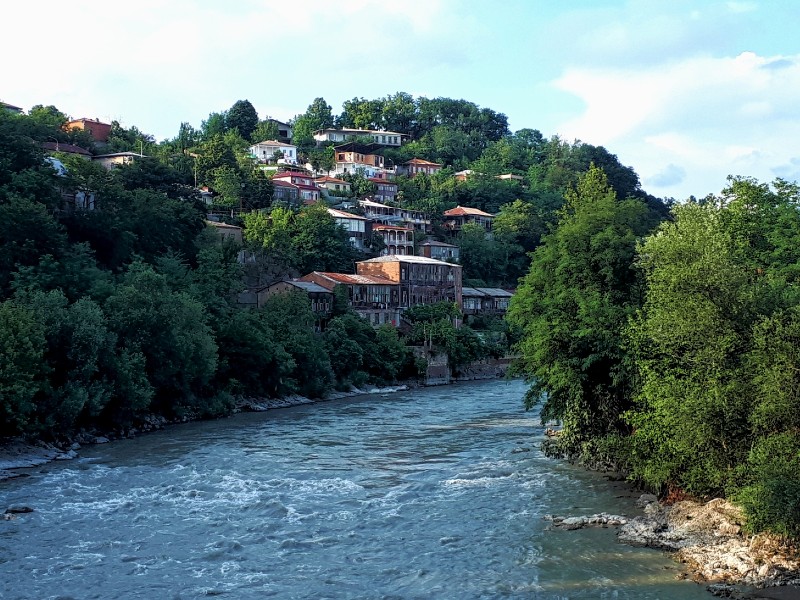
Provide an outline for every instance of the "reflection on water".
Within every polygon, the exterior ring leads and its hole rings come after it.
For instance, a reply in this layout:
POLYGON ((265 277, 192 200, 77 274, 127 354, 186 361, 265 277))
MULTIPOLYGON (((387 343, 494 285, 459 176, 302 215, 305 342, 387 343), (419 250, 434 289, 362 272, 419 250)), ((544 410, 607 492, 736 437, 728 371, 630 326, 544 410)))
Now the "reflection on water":
POLYGON ((613 530, 549 531, 543 514, 634 513, 631 492, 600 477, 543 457, 536 448, 543 431, 534 415, 522 411, 523 383, 494 381, 332 402, 179 427, 130 440, 84 449, 79 460, 37 468, 30 478, 0 484, 4 502, 32 505, 36 511, 0 525, 0 597, 18 599, 71 598, 203 598, 214 595, 232 598, 377 598, 708 599, 702 587, 675 579, 680 570, 662 553, 618 545, 613 530))

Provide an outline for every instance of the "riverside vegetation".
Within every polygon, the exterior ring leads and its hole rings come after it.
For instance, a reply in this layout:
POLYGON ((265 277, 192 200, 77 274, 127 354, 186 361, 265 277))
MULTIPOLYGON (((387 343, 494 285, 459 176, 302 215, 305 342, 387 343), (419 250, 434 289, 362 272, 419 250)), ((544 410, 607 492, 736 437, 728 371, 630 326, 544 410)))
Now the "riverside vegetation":
MULTIPOLYGON (((132 150, 152 157, 109 172, 88 161, 57 154, 68 170, 59 175, 43 157, 42 142, 75 143, 98 153, 84 132, 62 130, 67 117, 54 107, 35 106, 27 115, 0 114, 0 434, 54 437, 81 428, 122 428, 150 416, 217 416, 231 411, 234 395, 322 395, 335 388, 413 376, 418 368, 405 346, 431 338, 458 365, 505 349, 516 340, 517 372, 533 380, 526 404, 543 403, 543 418, 563 420, 563 433, 550 443, 553 452, 620 469, 633 480, 662 494, 727 495, 745 507, 748 527, 796 538, 800 530, 800 467, 798 438, 798 235, 797 186, 779 180, 772 185, 735 177, 720 195, 678 204, 646 194, 635 172, 602 147, 545 137, 534 128, 510 132, 504 115, 463 100, 415 98, 402 92, 379 99, 346 101, 339 116, 320 97, 292 121, 300 154, 317 168, 330 167, 332 147, 313 144, 312 131, 331 126, 387 129, 409 134, 410 143, 384 152, 395 164, 416 156, 445 164, 436 175, 397 179, 402 205, 430 214, 436 235, 443 236, 441 212, 458 204, 496 213, 492 238, 467 225, 458 237, 466 284, 519 286, 507 322, 477 323, 485 332, 448 326, 454 307, 442 306, 410 311, 415 328, 405 340, 393 329, 374 329, 351 313, 340 296, 324 334, 313 333, 314 316, 303 296, 272 297, 261 312, 236 309, 235 294, 252 278, 273 280, 314 270, 351 270, 356 255, 321 205, 294 210, 272 204, 272 183, 246 156, 249 143, 278 137, 274 122, 260 119, 247 100, 209 117, 198 130, 183 122, 175 138, 157 143, 149 134, 114 123, 106 152, 132 150), (254 260, 242 266, 237 260, 238 247, 219 243, 204 230, 205 210, 194 193, 199 184, 215 189, 217 208, 240 213, 230 220, 245 227, 246 250, 254 260), (93 192, 96 211, 64 211, 62 193, 93 192), (465 182, 452 177, 461 168, 474 171, 465 182), (521 178, 497 180, 505 172, 521 178)), ((372 193, 371 183, 357 174, 349 176, 356 196, 372 193)))

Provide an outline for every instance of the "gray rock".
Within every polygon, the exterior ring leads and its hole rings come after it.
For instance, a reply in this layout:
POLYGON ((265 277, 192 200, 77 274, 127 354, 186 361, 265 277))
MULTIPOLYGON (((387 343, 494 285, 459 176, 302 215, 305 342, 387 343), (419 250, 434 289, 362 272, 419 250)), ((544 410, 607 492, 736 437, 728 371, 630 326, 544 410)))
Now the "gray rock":
POLYGON ((27 506, 21 505, 12 505, 7 508, 5 512, 7 514, 20 514, 29 513, 33 512, 33 508, 27 506))

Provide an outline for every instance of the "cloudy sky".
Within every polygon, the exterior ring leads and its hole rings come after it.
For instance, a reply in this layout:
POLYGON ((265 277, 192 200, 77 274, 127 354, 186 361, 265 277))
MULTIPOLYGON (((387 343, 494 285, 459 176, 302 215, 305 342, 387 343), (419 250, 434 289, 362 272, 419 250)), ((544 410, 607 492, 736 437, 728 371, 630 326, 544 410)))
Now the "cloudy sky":
POLYGON ((113 118, 163 139, 176 135, 181 120, 198 126, 210 112, 228 109, 237 99, 249 99, 261 115, 285 120, 303 112, 315 97, 323 96, 337 114, 344 100, 355 97, 378 98, 401 90, 416 96, 462 98, 508 115, 511 129, 536 128, 545 134, 604 146, 639 173, 644 189, 657 196, 683 199, 721 191, 729 174, 751 176, 763 181, 800 179, 800 61, 800 3, 796 0, 494 0, 234 0, 139 0, 129 3, 92 0, 43 0, 4 5, 0 55, 0 100, 28 109, 35 104, 52 104, 73 117, 113 118))

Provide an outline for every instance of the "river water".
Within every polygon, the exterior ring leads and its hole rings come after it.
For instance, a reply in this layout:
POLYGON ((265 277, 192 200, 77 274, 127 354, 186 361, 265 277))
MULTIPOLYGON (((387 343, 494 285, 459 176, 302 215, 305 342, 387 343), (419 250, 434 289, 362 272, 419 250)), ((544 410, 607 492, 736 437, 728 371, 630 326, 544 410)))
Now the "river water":
POLYGON ((491 381, 356 398, 174 427, 138 438, 83 449, 78 459, 30 470, 31 476, 0 483, 0 505, 26 504, 36 511, 0 525, 0 599, 106 599, 278 598, 301 599, 347 598, 710 599, 702 586, 675 579, 681 569, 661 552, 618 545, 613 529, 549 530, 545 514, 585 515, 603 511, 636 515, 632 492, 593 473, 543 457, 536 447, 544 432, 535 415, 522 410, 523 382, 491 381))

